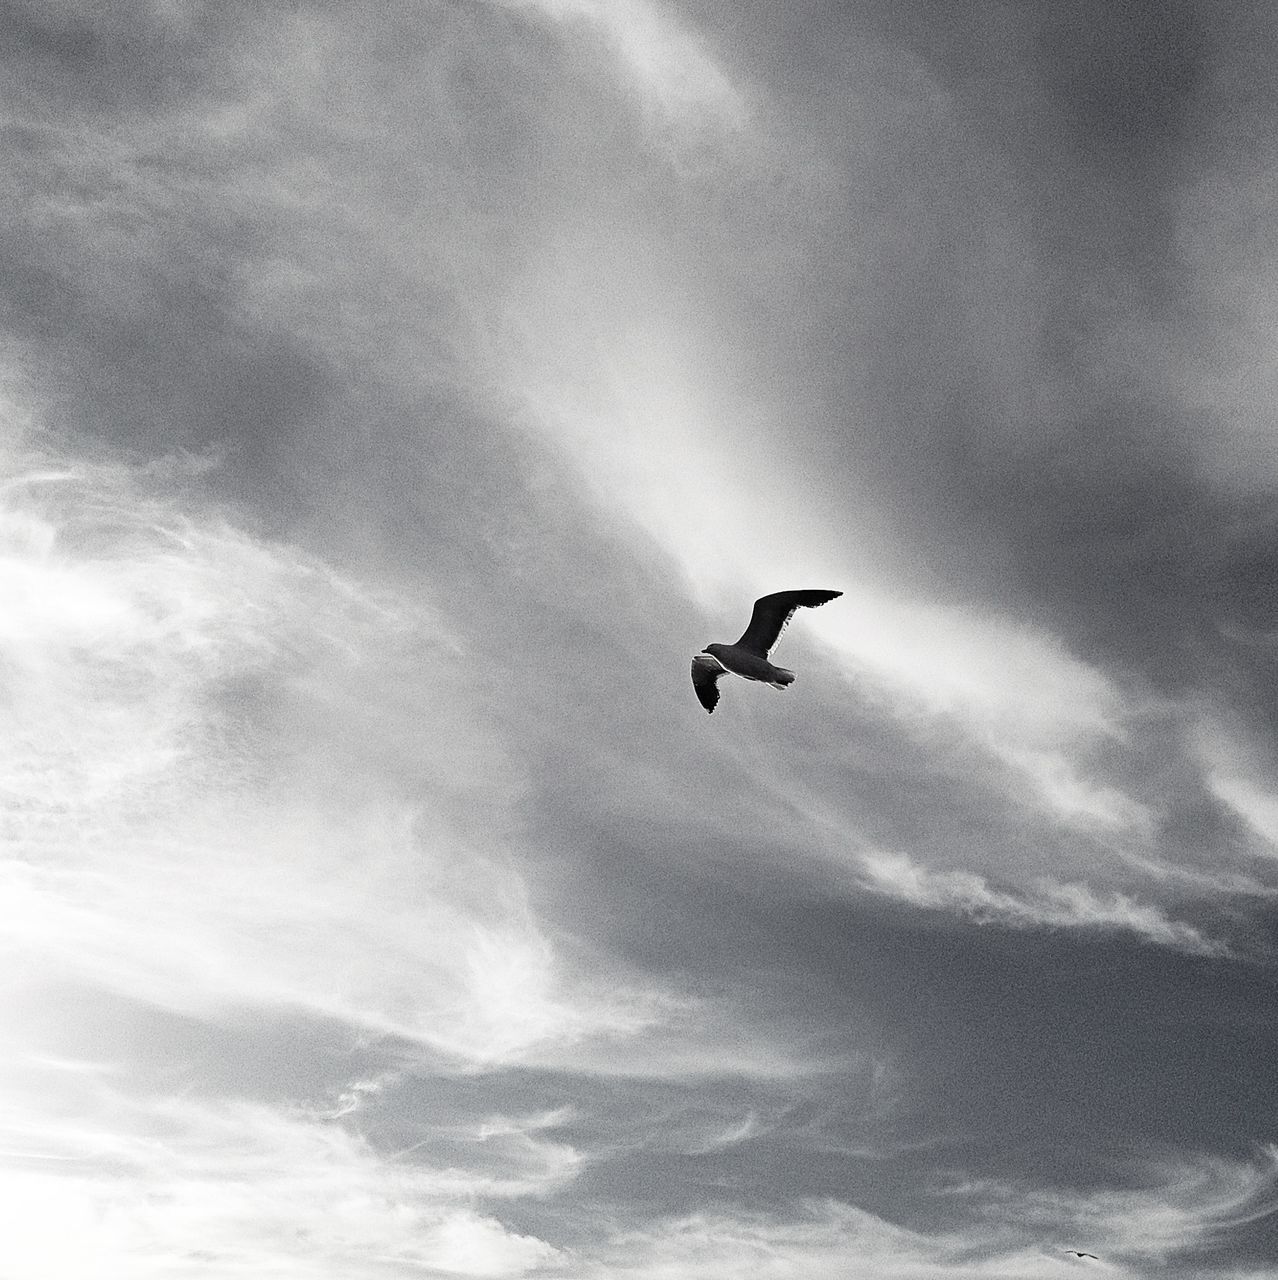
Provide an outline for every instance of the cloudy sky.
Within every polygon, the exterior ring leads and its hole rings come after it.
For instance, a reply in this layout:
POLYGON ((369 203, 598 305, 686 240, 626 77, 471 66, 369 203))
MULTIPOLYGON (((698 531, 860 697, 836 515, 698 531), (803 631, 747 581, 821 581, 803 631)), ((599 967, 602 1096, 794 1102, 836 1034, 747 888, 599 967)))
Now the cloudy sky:
POLYGON ((1074 1275, 1261 1280, 1278 1268, 1278 14, 1225 0, 284 0, 9 0, 0 7, 0 694, 0 1275, 15 1280, 546 1278, 557 1280, 1029 1280, 1074 1275), (758 594, 813 586, 845 593, 792 625, 777 656, 800 677, 785 695, 732 680, 707 718, 687 678, 692 653, 738 635, 758 594))

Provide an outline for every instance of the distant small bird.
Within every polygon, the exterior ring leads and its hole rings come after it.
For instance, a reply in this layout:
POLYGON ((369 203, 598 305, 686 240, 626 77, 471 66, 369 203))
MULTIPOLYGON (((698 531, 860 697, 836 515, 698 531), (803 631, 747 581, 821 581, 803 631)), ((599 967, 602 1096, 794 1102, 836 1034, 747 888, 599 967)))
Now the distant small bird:
POLYGON ((1081 1259, 1084 1258, 1089 1258, 1095 1260, 1099 1260, 1096 1255, 1076 1250, 1068 1250, 1066 1254, 1075 1256, 1081 1259))
POLYGON ((749 680, 765 682, 774 688, 783 689, 795 680, 794 672, 772 665, 767 658, 797 608, 819 606, 843 595, 838 591, 812 589, 784 591, 764 596, 755 602, 749 626, 734 645, 711 644, 692 659, 691 678, 698 698, 709 714, 714 711, 720 696, 717 681, 725 673, 736 674, 749 680))

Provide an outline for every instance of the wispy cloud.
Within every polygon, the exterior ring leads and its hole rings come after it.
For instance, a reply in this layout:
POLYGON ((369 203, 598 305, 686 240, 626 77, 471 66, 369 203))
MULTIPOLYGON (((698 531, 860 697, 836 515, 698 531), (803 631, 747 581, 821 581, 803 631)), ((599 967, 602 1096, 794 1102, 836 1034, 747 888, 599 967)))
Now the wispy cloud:
POLYGON ((539 1135, 540 1122, 490 1121, 465 1135, 478 1158, 467 1168, 464 1145, 450 1144, 450 1164, 431 1162, 429 1151, 385 1152, 342 1124, 251 1103, 124 1093, 111 1074, 77 1069, 62 1101, 74 1112, 50 1114, 51 1082, 68 1073, 64 1065, 32 1063, 27 1089, 14 1095, 29 1108, 16 1128, 13 1114, 1 1122, 6 1264, 36 1278, 90 1271, 106 1276, 327 1275, 336 1266, 346 1275, 371 1277, 420 1271, 498 1278, 523 1275, 562 1256, 550 1243, 508 1228, 474 1206, 477 1195, 497 1200, 544 1193, 571 1178, 577 1160, 571 1148, 539 1135), (493 1149, 504 1135, 520 1142, 509 1162, 493 1149))
POLYGON ((1070 1273, 1068 1259, 1046 1248, 1015 1242, 996 1233, 976 1231, 926 1235, 892 1223, 848 1204, 818 1201, 794 1217, 702 1214, 653 1226, 650 1230, 616 1240, 607 1262, 583 1273, 592 1276, 615 1275, 655 1280, 684 1276, 705 1280, 726 1280, 747 1270, 766 1277, 869 1280, 880 1276, 903 1280, 924 1280, 928 1277, 1003 1277, 1014 1280, 1070 1273))
POLYGON ((1201 954, 1223 954, 1229 949, 1219 941, 1205 936, 1195 927, 1168 917, 1158 906, 1138 902, 1118 891, 1098 893, 1084 883, 1057 882, 1043 877, 1015 890, 995 888, 982 875, 960 871, 930 871, 904 854, 873 851, 859 855, 867 887, 921 907, 956 911, 978 921, 996 921, 1020 926, 1073 927, 1132 931, 1147 940, 1201 954))
POLYGON ((48 466, 12 473, 4 492, 4 649, 14 729, 6 738, 2 778, 12 839, 4 866, 8 944, 40 955, 44 964, 134 997, 193 1012, 247 1003, 297 1004, 421 1040, 464 1058, 502 1058, 540 1043, 633 1032, 659 1017, 660 1002, 621 992, 569 995, 575 983, 529 906, 521 878, 499 847, 481 851, 448 821, 373 781, 360 727, 372 700, 393 697, 390 672, 429 653, 436 666, 458 664, 455 648, 421 608, 358 586, 290 548, 258 541, 217 517, 181 512, 127 467, 48 466), (354 736, 336 758, 315 759, 304 728, 326 717, 341 717, 354 736))
MULTIPOLYGON (((726 1279, 748 1269, 767 1276, 860 1277, 1004 1277, 1010 1280, 1077 1274, 1078 1261, 1066 1253, 1072 1248, 1095 1254, 1100 1275, 1146 1276, 1146 1264, 1212 1241, 1215 1234, 1274 1212, 1274 1159, 1267 1151, 1255 1162, 1204 1159, 1149 1167, 1146 1185, 1129 1190, 1081 1193, 985 1181, 954 1181, 935 1190, 942 1199, 967 1200, 979 1221, 960 1230, 920 1232, 838 1201, 812 1201, 794 1216, 703 1214, 662 1222, 612 1242, 605 1265, 582 1273, 658 1278, 676 1275, 726 1279)), ((1240 1273, 1260 1278, 1262 1270, 1240 1273)))
POLYGON ((1084 1240, 1086 1250, 1115 1259, 1162 1261, 1181 1251, 1212 1243, 1215 1237, 1278 1212, 1278 1151, 1267 1146, 1249 1161, 1207 1157, 1149 1162, 1136 1186, 1121 1190, 1100 1190, 1082 1194, 981 1181, 954 1184, 946 1193, 970 1198, 981 1207, 980 1214, 1011 1229, 1051 1231, 1057 1238, 1084 1240))

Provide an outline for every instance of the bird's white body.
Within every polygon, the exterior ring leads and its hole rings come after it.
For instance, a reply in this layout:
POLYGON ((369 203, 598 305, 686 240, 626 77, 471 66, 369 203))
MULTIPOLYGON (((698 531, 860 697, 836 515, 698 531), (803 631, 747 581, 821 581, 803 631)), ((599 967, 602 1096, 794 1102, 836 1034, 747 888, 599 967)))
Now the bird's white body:
POLYGON ((708 646, 705 651, 716 659, 724 671, 752 680, 766 683, 775 688, 783 689, 795 681, 795 674, 791 671, 781 668, 737 645, 713 644, 708 646))
POLYGON ((811 589, 775 593, 756 599, 749 626, 735 644, 710 644, 692 659, 692 680, 698 699, 707 712, 713 712, 719 700, 717 681, 726 672, 779 689, 787 688, 796 678, 794 672, 776 666, 769 661, 770 653, 796 609, 816 607, 840 596, 839 591, 811 589))

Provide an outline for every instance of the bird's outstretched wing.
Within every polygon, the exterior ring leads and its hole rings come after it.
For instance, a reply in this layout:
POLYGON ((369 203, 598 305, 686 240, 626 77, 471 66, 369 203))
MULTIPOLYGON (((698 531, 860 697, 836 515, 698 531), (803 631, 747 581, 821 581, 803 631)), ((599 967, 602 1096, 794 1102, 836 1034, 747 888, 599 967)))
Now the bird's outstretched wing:
POLYGON ((764 596, 755 602, 749 626, 737 642, 737 646, 766 659, 795 611, 799 607, 816 607, 843 595, 840 591, 811 589, 784 591, 764 596))
POLYGON ((720 692, 717 686, 717 679, 725 673, 725 668, 712 656, 700 654, 692 659, 691 674, 695 691, 700 702, 709 713, 713 713, 719 699, 720 692))

